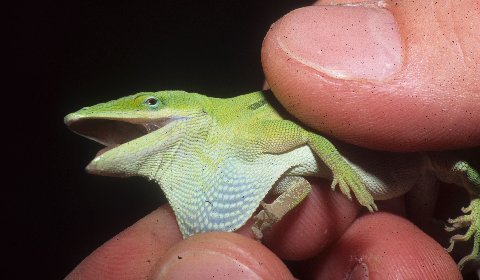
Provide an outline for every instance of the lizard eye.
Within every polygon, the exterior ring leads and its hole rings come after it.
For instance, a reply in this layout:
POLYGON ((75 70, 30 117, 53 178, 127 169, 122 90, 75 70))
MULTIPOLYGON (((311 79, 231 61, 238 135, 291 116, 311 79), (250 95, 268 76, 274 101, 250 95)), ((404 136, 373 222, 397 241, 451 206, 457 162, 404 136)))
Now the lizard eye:
POLYGON ((145 99, 144 104, 146 104, 148 107, 153 108, 157 108, 160 102, 159 101, 156 97, 147 97, 149 98, 145 99))

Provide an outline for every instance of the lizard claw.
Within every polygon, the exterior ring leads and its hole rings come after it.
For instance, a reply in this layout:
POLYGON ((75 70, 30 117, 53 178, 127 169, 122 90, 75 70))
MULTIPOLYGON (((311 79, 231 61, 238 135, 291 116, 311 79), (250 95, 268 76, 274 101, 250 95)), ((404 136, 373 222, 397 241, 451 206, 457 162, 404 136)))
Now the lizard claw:
POLYGON ((467 206, 469 207, 463 207, 462 206, 461 211, 466 214, 467 213, 471 211, 472 209, 471 210, 471 205, 467 206))
POLYGON ((261 240, 263 237, 263 230, 267 229, 266 228, 266 224, 265 226, 264 222, 267 218, 267 215, 264 210, 261 210, 258 214, 254 216, 254 224, 251 229, 255 236, 256 241, 257 240, 261 240))
POLYGON ((252 230, 257 240, 261 240, 263 237, 263 232, 268 229, 274 224, 280 220, 280 216, 279 218, 272 209, 271 205, 263 202, 261 204, 264 209, 261 210, 258 214, 253 217, 255 221, 253 227, 252 225, 252 230))
POLYGON ((371 212, 378 211, 378 208, 375 203, 373 197, 368 190, 359 174, 354 169, 347 165, 343 170, 341 174, 340 178, 334 178, 332 185, 332 189, 336 189, 333 184, 338 184, 342 193, 350 200, 352 200, 351 192, 353 192, 357 200, 361 205, 366 207, 371 212))
POLYGON ((350 187, 346 184, 344 180, 340 180, 334 179, 332 182, 332 189, 334 190, 337 188, 334 186, 339 185, 341 192, 350 200, 352 200, 352 197, 350 187))
POLYGON ((338 186, 338 182, 336 178, 335 177, 332 181, 331 188, 332 191, 335 191, 336 189, 337 184, 338 186))

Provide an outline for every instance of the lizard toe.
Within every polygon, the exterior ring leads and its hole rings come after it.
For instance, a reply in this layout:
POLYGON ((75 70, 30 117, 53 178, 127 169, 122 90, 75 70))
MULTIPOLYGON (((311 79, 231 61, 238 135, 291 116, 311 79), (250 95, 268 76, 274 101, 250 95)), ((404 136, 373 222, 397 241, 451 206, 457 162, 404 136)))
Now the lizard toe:
POLYGON ((455 235, 450 238, 450 244, 448 248, 445 249, 449 252, 452 251, 456 242, 466 242, 473 238, 473 248, 471 253, 460 260, 458 265, 461 270, 464 266, 464 265, 470 262, 470 261, 479 259, 480 237, 480 197, 472 200, 469 206, 465 210, 466 215, 462 215, 456 218, 447 220, 450 226, 446 226, 445 230, 450 232, 459 229, 467 227, 467 231, 463 235, 459 234, 455 235))

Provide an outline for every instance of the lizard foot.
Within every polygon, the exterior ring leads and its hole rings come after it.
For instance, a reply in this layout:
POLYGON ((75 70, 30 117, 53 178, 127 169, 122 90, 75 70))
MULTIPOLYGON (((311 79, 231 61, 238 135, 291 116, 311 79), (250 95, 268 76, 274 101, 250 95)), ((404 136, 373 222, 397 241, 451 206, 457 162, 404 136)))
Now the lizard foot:
POLYGON ((280 220, 283 215, 278 215, 275 210, 273 206, 271 204, 267 204, 262 202, 261 205, 264 209, 259 212, 254 218, 255 222, 253 226, 252 225, 252 230, 257 240, 261 240, 263 237, 263 231, 269 228, 278 221, 280 220))
POLYGON ((361 205, 366 207, 371 212, 378 211, 378 208, 375 203, 373 197, 366 187, 360 175, 352 168, 348 165, 345 165, 341 172, 342 176, 338 176, 334 171, 334 178, 331 187, 334 191, 337 185, 338 185, 341 191, 348 199, 352 200, 351 191, 354 193, 357 200, 361 205))
POLYGON ((463 235, 458 234, 451 237, 450 240, 450 246, 446 249, 449 253, 452 251, 456 241, 464 242, 468 241, 473 237, 473 249, 471 253, 460 260, 458 264, 459 268, 462 269, 464 265, 468 262, 479 258, 480 236, 480 198, 476 198, 471 201, 469 206, 465 208, 462 208, 462 212, 466 214, 453 219, 449 219, 448 222, 451 225, 445 227, 445 230, 450 232, 458 229, 468 227, 467 232, 463 235))
POLYGON ((268 204, 263 202, 259 203, 263 209, 254 217, 255 222, 252 228, 252 230, 257 240, 262 239, 264 230, 268 229, 302 201, 310 193, 311 189, 309 182, 302 177, 292 176, 288 176, 281 179, 279 183, 274 188, 274 192, 280 192, 280 194, 273 202, 268 204))

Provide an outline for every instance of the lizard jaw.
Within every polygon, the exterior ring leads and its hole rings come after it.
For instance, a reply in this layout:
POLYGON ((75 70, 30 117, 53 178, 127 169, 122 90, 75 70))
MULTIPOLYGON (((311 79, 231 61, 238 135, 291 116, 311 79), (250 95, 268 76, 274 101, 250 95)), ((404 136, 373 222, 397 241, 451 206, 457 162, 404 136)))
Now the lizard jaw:
POLYGON ((65 118, 65 122, 69 129, 78 134, 106 146, 105 148, 101 149, 97 155, 98 156, 125 143, 146 135, 159 129, 171 122, 176 120, 176 118, 146 119, 124 119, 102 118, 78 118, 69 115, 65 118))
POLYGON ((119 155, 128 161, 134 161, 135 153, 129 154, 122 147, 132 142, 140 139, 166 126, 184 118, 180 117, 171 117, 152 119, 139 118, 135 119, 121 119, 93 117, 87 117, 72 115, 68 115, 65 119, 66 124, 73 132, 106 146, 99 151, 93 160, 87 165, 86 170, 88 173, 107 176, 126 177, 133 175, 123 169, 127 165, 117 162, 119 155))

